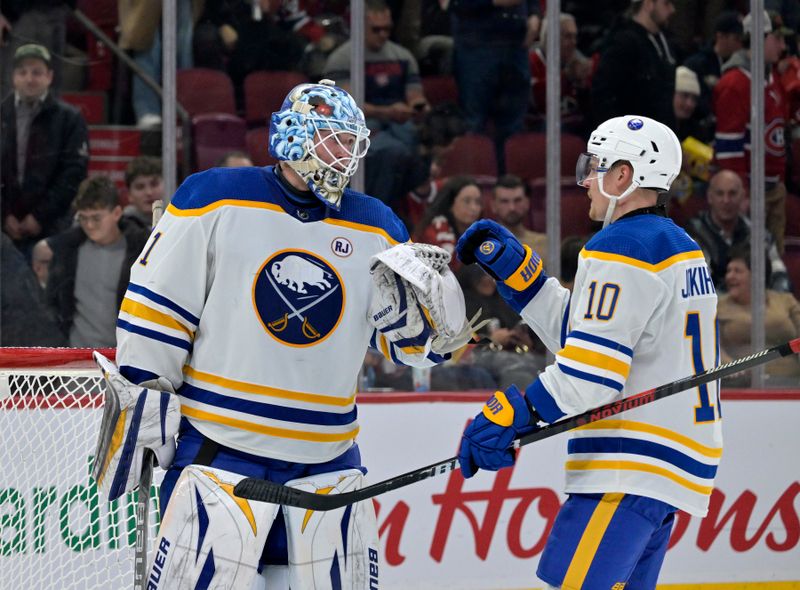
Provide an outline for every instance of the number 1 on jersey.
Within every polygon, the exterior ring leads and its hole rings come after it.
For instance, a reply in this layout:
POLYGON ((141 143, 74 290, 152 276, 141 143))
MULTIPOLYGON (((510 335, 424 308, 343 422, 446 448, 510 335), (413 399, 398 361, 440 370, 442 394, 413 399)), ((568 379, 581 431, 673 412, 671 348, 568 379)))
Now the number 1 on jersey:
MULTIPOLYGON (((691 338, 692 356, 695 375, 705 371, 702 353, 702 342, 699 312, 688 312, 686 317, 684 337, 691 338)), ((695 407, 695 423, 711 422, 715 420, 715 406, 710 402, 707 384, 703 384, 698 387, 700 405, 695 407)))

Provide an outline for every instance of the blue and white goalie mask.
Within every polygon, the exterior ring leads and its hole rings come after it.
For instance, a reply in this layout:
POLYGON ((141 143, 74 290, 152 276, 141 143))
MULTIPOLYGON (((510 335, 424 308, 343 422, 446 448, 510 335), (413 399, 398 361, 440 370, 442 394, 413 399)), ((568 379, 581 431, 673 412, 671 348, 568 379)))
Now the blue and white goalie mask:
POLYGON ((269 146, 271 155, 280 161, 284 161, 301 176, 313 193, 327 205, 336 210, 340 209, 343 192, 369 147, 369 130, 366 126, 363 112, 350 95, 329 80, 322 80, 317 84, 302 84, 293 88, 284 101, 279 112, 272 113, 269 146))

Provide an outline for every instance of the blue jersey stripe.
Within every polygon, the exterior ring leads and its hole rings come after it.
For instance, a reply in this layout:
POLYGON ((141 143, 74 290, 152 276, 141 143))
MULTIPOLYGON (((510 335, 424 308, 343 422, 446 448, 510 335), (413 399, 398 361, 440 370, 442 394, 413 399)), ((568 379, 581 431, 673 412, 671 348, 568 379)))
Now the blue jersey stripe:
POLYGON ((151 329, 144 328, 118 318, 117 323, 117 327, 129 332, 143 336, 154 340, 180 348, 189 352, 192 347, 192 343, 182 340, 178 338, 166 335, 151 329))
POLYGON ((552 396, 546 389, 538 378, 526 388, 526 396, 542 418, 549 423, 551 423, 566 415, 559 407, 552 396))
POLYGON ((128 284, 128 290, 143 296, 154 302, 170 309, 194 325, 197 326, 201 320, 180 306, 169 299, 150 290, 145 287, 132 283, 128 284))
POLYGON ((570 439, 568 443, 568 454, 585 453, 624 453, 652 457, 669 463, 694 476, 707 479, 713 479, 717 471, 717 466, 703 463, 673 448, 651 441, 619 437, 592 437, 570 439))
POLYGON ((185 382, 178 393, 188 399, 219 408, 245 413, 259 417, 305 424, 328 426, 344 426, 352 424, 357 418, 357 410, 355 406, 349 411, 345 413, 337 413, 293 408, 231 397, 194 386, 185 382))
POLYGON ((606 386, 615 390, 621 392, 624 386, 624 384, 611 379, 568 367, 560 363, 557 363, 558 368, 565 374, 574 377, 590 382, 606 386))
POLYGON ((612 340, 584 332, 576 330, 568 334, 567 339, 574 338, 585 341, 604 346, 615 351, 621 352, 633 358, 633 350, 612 340))
POLYGON ((136 384, 140 384, 145 381, 155 380, 160 376, 152 372, 128 365, 122 365, 118 368, 121 374, 132 383, 136 384))

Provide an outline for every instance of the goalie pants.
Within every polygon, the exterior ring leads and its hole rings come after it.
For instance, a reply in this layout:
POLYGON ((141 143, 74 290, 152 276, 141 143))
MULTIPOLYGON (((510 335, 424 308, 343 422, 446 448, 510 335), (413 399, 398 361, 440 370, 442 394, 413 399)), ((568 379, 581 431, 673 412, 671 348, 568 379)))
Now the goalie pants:
MULTIPOLYGON (((216 450, 209 457, 205 451, 208 447, 208 439, 192 426, 186 418, 182 418, 177 443, 176 455, 173 463, 167 471, 160 488, 159 497, 161 514, 164 514, 171 495, 181 471, 188 465, 198 463, 243 475, 283 483, 301 477, 350 469, 357 469, 366 475, 367 471, 362 465, 359 448, 356 443, 341 455, 330 461, 317 464, 307 464, 295 463, 257 456, 214 444, 211 446, 216 450)), ((284 565, 288 564, 287 540, 283 512, 279 510, 277 516, 269 533, 261 560, 261 565, 284 565)))
POLYGON ((620 588, 627 590, 654 590, 667 548, 676 508, 659 500, 630 494, 608 493, 604 494, 571 494, 560 510, 549 536, 537 570, 538 577, 546 583, 564 590, 608 590, 620 588))

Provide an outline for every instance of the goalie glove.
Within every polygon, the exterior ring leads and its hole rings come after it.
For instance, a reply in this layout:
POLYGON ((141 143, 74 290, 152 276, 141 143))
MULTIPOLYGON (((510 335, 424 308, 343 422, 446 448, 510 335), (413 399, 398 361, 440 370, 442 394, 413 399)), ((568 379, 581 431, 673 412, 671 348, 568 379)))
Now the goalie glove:
POLYGON ((98 352, 94 352, 95 361, 103 373, 106 383, 104 410, 92 471, 93 476, 110 501, 138 487, 146 448, 153 451, 160 466, 167 469, 175 455, 175 436, 178 432, 180 417, 180 403, 169 381, 164 378, 135 385, 122 376, 114 364, 98 352))
POLYGON ((419 343, 424 337, 426 344, 430 335, 430 350, 441 355, 459 349, 471 340, 473 333, 487 322, 478 322, 480 311, 468 322, 465 316, 465 304, 462 290, 449 266, 450 254, 441 248, 427 244, 410 243, 398 245, 372 256, 371 270, 378 292, 371 314, 373 325, 396 345, 400 345, 394 337, 400 337, 400 343, 410 339, 419 343), (387 322, 392 329, 402 323, 401 331, 391 334, 386 328, 387 322))

